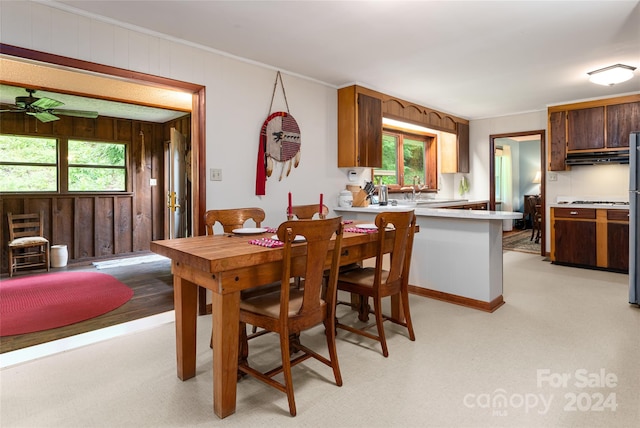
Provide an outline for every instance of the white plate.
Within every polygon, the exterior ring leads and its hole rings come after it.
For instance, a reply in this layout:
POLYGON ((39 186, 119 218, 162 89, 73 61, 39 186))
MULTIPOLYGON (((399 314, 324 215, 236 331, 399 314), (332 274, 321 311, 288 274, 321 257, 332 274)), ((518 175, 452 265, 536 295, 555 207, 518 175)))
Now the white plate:
MULTIPOLYGON (((296 236, 293 241, 294 242, 303 242, 305 241, 305 237, 301 235, 296 235, 296 236)), ((278 236, 277 235, 273 235, 271 238, 271 239, 278 240, 278 236)))
POLYGON ((238 228, 240 229, 236 229, 232 230, 233 233, 238 234, 259 234, 263 233, 267 231, 267 228, 238 228))
POLYGON ((362 229, 378 229, 378 227, 374 224, 356 224, 355 227, 362 229))

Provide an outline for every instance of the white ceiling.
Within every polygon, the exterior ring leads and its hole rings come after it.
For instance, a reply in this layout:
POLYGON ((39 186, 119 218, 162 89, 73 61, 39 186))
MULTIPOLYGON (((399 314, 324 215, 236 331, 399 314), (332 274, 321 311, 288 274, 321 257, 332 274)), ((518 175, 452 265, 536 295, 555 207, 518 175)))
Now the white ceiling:
POLYGON ((640 91, 640 69, 632 80, 612 87, 594 85, 587 80, 587 72, 617 63, 640 67, 640 1, 262 1, 92 1, 60 0, 46 4, 156 35, 163 35, 224 54, 325 83, 338 88, 356 83, 410 101, 469 119, 475 119, 542 110, 551 105, 640 91))

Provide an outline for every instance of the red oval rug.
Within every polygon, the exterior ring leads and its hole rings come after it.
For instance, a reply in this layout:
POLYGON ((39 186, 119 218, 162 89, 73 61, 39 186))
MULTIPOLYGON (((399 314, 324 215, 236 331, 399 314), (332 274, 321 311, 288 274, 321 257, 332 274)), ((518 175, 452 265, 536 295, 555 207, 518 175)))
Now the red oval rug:
POLYGON ((0 336, 7 336, 51 329, 75 323, 96 317, 119 307, 131 299, 134 294, 133 290, 108 274, 88 272, 63 272, 43 274, 0 281, 0 336))

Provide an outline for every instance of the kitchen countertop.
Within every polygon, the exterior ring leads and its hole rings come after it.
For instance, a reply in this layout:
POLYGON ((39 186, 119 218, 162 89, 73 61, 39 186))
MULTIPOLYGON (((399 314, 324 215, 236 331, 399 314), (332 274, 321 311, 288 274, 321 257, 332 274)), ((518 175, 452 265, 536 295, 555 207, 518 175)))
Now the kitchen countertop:
MULTIPOLYGON (((386 211, 415 210, 420 231, 415 236, 409 280, 409 289, 412 293, 489 312, 493 312, 504 303, 503 297, 502 240, 503 220, 521 219, 523 213, 479 210, 435 208, 442 200, 431 204, 410 205, 403 201, 397 206, 386 206, 372 205, 365 207, 334 208, 334 210, 346 220, 366 221, 371 223, 377 214, 386 211)), ((470 205, 487 201, 448 201, 446 205, 470 205)))
MULTIPOLYGON (((437 203, 431 203, 430 207, 426 207, 427 204, 407 205, 404 204, 395 206, 391 205, 384 206, 374 205, 370 205, 367 207, 351 207, 347 208, 339 207, 335 207, 334 211, 338 212, 367 213, 375 213, 385 211, 401 211, 414 209, 417 216, 450 218, 469 219, 492 220, 499 220, 518 219, 522 218, 523 214, 519 212, 507 212, 499 211, 477 210, 454 209, 440 208, 432 207, 437 203)), ((452 206, 488 202, 486 201, 465 201, 461 202, 453 202, 437 204, 439 207, 446 206, 452 206)))

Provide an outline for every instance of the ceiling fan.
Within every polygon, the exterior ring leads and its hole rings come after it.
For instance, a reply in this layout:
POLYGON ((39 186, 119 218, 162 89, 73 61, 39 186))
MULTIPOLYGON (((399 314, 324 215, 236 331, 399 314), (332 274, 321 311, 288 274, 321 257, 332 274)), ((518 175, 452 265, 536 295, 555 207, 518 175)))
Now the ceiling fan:
POLYGON ((13 112, 23 112, 36 118, 42 122, 49 122, 61 119, 56 115, 62 115, 86 118, 97 118, 99 114, 94 111, 73 110, 61 109, 56 108, 65 104, 61 102, 50 98, 44 97, 40 98, 34 97, 35 90, 31 89, 25 89, 29 96, 19 96, 15 98, 15 105, 2 105, 9 108, 0 110, 0 113, 13 112))

